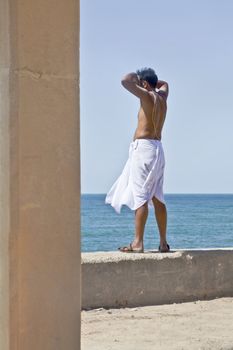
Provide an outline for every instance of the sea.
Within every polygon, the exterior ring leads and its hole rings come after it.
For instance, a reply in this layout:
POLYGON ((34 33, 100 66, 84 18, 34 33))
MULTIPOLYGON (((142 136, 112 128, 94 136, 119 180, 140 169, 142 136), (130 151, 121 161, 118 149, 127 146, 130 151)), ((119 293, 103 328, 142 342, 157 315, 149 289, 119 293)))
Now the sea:
MULTIPOLYGON (((233 194, 167 194, 165 197, 168 215, 167 236, 167 240, 172 250, 177 249, 220 248, 233 247, 233 194)), ((111 206, 105 204, 105 194, 83 194, 81 197, 81 248, 82 252, 111 251, 116 251, 118 247, 127 245, 133 240, 134 234, 134 212, 124 206, 122 209, 121 214, 117 214, 111 206)), ((155 220, 153 208, 150 208, 144 235, 144 248, 150 250, 158 249, 159 241, 159 234, 155 220)))

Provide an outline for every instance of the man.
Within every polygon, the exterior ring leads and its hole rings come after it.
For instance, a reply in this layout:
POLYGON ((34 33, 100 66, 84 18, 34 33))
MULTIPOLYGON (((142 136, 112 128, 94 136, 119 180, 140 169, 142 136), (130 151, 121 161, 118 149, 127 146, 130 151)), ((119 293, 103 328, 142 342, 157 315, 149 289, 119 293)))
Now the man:
POLYGON ((138 124, 135 132, 134 139, 130 146, 129 157, 121 175, 114 184, 107 195, 105 202, 112 205, 119 214, 122 205, 127 205, 130 209, 135 210, 135 237, 132 243, 128 246, 119 248, 120 252, 135 252, 139 253, 144 252, 143 238, 145 226, 148 214, 148 203, 153 203, 155 214, 160 235, 160 239, 159 252, 166 252, 170 250, 166 240, 167 213, 163 193, 163 176, 165 163, 163 149, 161 141, 162 130, 166 116, 167 106, 167 99, 169 90, 167 82, 158 79, 153 69, 149 68, 145 68, 133 73, 127 74, 121 81, 123 87, 140 99, 140 108, 138 114, 138 124))

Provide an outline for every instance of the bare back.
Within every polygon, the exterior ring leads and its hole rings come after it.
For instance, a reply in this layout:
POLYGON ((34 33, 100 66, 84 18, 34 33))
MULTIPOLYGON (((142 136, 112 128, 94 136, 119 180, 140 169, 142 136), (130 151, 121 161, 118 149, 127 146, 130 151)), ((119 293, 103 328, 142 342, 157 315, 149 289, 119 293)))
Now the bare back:
POLYGON ((145 138, 161 140, 162 136, 162 129, 165 121, 167 109, 167 105, 166 100, 163 95, 162 97, 159 92, 151 91, 148 94, 148 98, 141 99, 140 108, 138 114, 138 124, 134 136, 134 140, 140 138, 145 138))

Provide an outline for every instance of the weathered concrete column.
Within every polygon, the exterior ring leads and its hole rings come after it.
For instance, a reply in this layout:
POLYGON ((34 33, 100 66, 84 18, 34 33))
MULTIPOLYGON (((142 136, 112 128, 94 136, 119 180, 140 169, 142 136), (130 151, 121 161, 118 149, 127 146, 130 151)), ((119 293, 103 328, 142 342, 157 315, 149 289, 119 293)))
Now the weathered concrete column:
POLYGON ((78 350, 80 342, 80 240, 79 197, 80 193, 79 164, 79 88, 78 75, 79 55, 79 0, 36 0, 1 0, 0 5, 0 350, 78 350))

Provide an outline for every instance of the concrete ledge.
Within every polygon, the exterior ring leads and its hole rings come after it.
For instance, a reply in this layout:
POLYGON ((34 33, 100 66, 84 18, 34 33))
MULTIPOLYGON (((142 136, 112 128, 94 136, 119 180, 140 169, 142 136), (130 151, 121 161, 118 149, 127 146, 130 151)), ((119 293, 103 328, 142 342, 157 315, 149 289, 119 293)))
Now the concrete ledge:
POLYGON ((219 297, 233 297, 233 248, 220 249, 186 250, 173 251, 169 253, 159 253, 156 251, 149 251, 142 254, 137 254, 113 252, 82 253, 82 308, 117 307, 130 307, 150 305, 165 304, 190 301, 211 299, 219 297))

